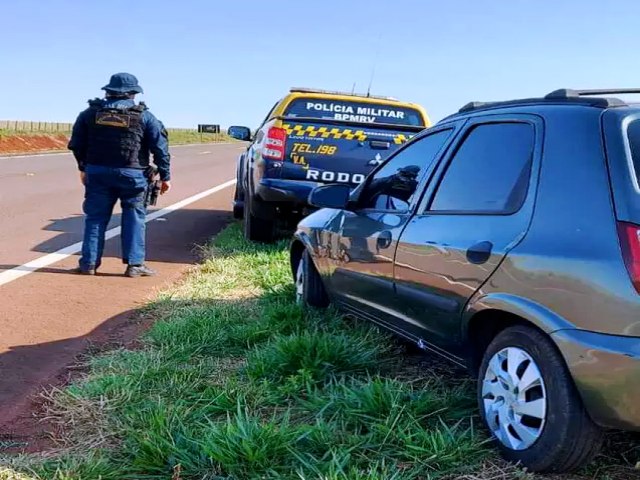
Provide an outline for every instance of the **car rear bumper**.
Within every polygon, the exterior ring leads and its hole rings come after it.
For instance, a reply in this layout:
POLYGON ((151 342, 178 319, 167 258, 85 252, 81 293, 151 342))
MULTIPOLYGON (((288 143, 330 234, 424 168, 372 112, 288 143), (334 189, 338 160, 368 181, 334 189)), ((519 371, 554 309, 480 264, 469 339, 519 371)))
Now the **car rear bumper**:
POLYGON ((286 203, 300 206, 307 205, 309 195, 314 188, 322 184, 315 182, 296 180, 270 179, 262 179, 255 190, 255 195, 265 202, 286 203))
POLYGON ((552 334, 566 361, 588 412, 593 420, 602 427, 640 431, 640 338, 610 335, 578 330, 560 330, 552 334))

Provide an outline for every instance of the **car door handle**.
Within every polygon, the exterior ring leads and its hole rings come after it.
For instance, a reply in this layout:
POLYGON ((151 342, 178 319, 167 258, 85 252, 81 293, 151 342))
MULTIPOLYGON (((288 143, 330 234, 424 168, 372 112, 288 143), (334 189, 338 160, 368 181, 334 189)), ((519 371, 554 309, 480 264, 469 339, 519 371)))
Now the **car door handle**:
POLYGON ((383 141, 372 140, 369 142, 372 149, 387 150, 391 148, 391 144, 392 143, 383 141))
POLYGON ((487 262, 491 256, 493 245, 490 241, 482 241, 470 247, 469 248, 466 253, 467 260, 471 263, 476 264, 482 264, 487 262))
POLYGON ((376 244, 379 249, 384 249, 388 248, 391 244, 392 240, 392 235, 390 231, 383 231, 377 236, 376 240, 376 244))

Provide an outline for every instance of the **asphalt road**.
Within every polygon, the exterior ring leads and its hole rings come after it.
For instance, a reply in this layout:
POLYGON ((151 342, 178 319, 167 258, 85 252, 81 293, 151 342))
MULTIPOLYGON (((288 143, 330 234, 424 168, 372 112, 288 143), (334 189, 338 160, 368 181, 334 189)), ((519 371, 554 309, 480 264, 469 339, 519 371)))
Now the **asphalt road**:
MULTIPOLYGON (((119 236, 108 241, 103 265, 97 277, 86 277, 69 274, 69 270, 77 265, 78 257, 74 255, 22 277, 0 285, 0 434, 10 432, 19 418, 29 412, 32 405, 31 395, 40 391, 42 387, 62 381, 67 368, 90 344, 119 340, 135 334, 135 325, 130 321, 137 316, 136 310, 158 291, 180 278, 188 267, 197 261, 197 248, 218 231, 231 219, 230 206, 233 190, 228 181, 235 178, 235 160, 243 147, 237 144, 172 147, 172 191, 158 200, 157 210, 173 205, 219 185, 228 183, 222 188, 147 224, 148 264, 160 274, 154 278, 130 279, 122 276, 124 268, 119 257, 119 236)), ((0 280, 21 269, 25 263, 33 262, 82 240, 83 224, 81 205, 83 194, 74 160, 69 154, 0 159, 0 280)), ((118 227, 119 209, 115 213, 111 227, 118 227)))

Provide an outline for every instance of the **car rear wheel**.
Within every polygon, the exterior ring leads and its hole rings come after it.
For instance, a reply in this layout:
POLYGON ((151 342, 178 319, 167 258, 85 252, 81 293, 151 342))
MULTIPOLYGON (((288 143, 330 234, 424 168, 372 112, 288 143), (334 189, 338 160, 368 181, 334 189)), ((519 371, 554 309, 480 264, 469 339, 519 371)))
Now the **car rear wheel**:
POLYGON ((588 416, 562 357, 551 340, 543 333, 533 328, 524 326, 513 326, 499 333, 486 350, 479 373, 478 400, 482 419, 495 438, 504 457, 510 461, 518 462, 534 472, 564 472, 573 470, 587 463, 599 451, 602 441, 602 432, 588 416))
POLYGON ((308 251, 304 250, 295 271, 296 302, 300 305, 318 308, 325 308, 330 304, 321 278, 314 264, 308 251))
POLYGON ((244 235, 247 240, 256 242, 269 243, 273 241, 275 236, 275 223, 273 220, 261 218, 257 216, 253 213, 252 202, 245 194, 244 208, 244 212, 243 216, 244 220, 244 235))

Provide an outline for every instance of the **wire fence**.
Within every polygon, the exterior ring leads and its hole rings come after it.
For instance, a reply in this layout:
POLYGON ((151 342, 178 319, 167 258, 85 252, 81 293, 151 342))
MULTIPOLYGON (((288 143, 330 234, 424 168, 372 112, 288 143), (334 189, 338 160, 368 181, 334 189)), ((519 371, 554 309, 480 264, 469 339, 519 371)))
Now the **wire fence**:
POLYGON ((23 132, 46 133, 70 133, 72 128, 72 123, 41 122, 29 121, 0 120, 0 130, 19 133, 23 132))
MULTIPOLYGON (((71 132, 73 123, 44 122, 28 121, 0 120, 0 135, 25 134, 60 134, 68 136, 71 132)), ((231 140, 225 132, 217 133, 200 133, 197 129, 181 128, 168 128, 170 142, 173 144, 201 142, 223 142, 231 140)))

